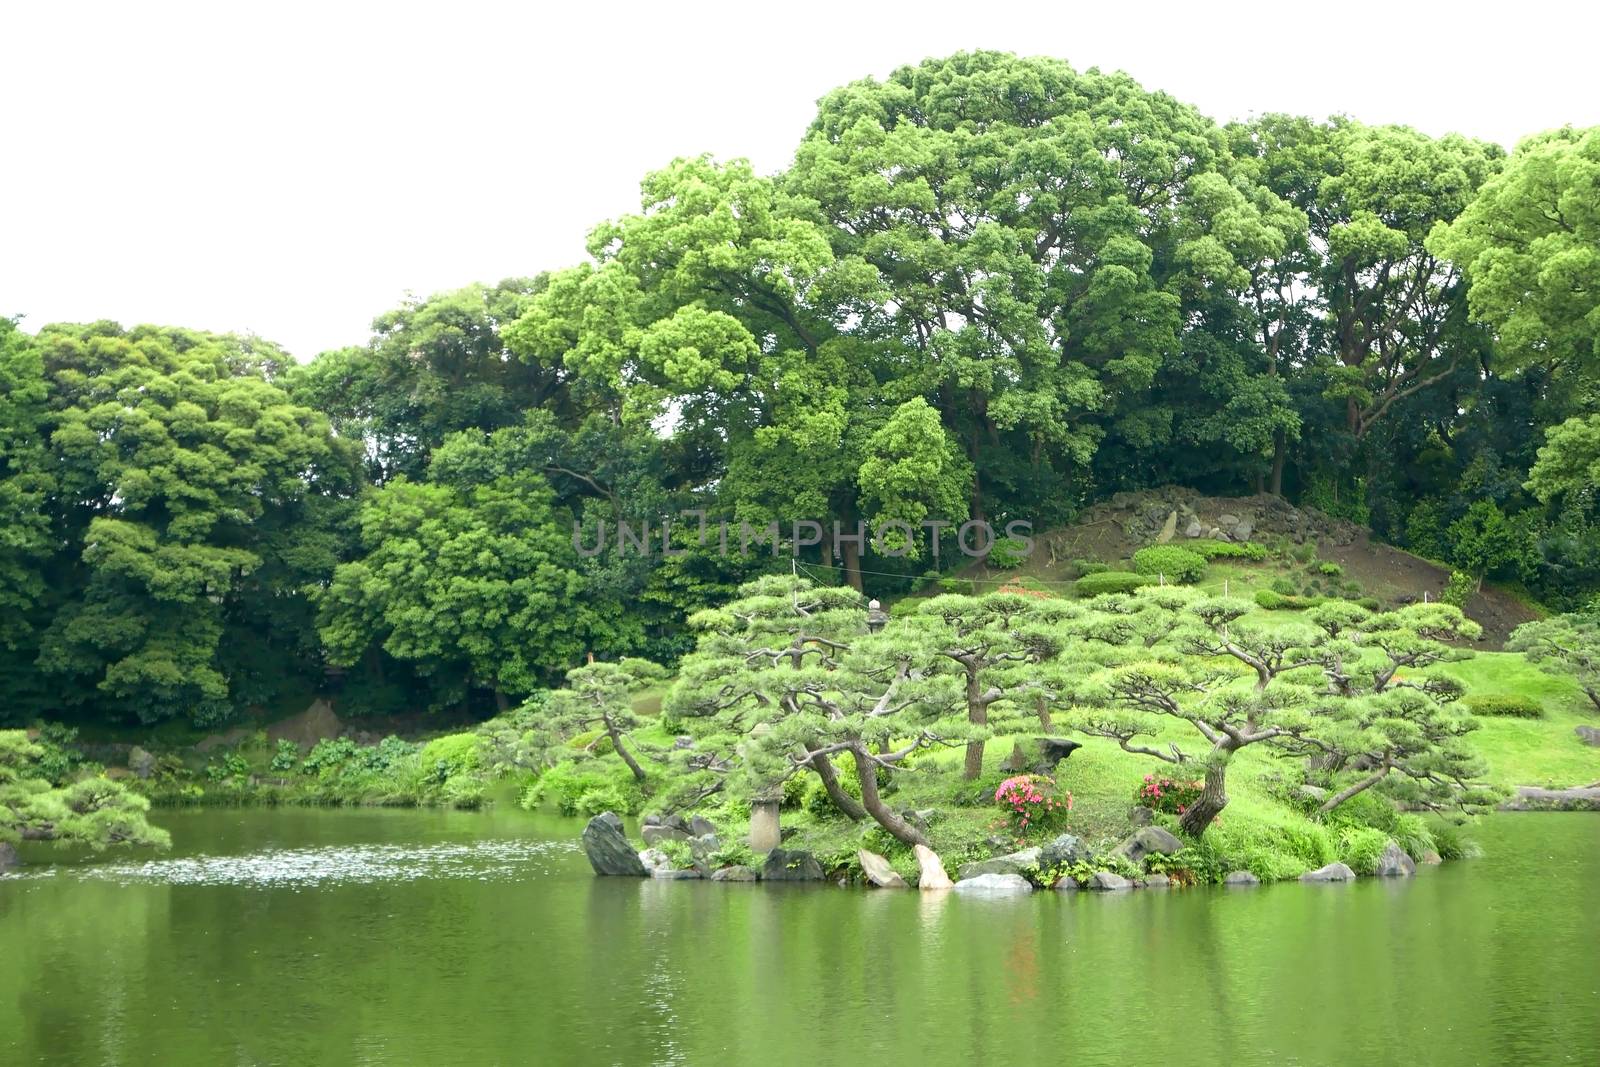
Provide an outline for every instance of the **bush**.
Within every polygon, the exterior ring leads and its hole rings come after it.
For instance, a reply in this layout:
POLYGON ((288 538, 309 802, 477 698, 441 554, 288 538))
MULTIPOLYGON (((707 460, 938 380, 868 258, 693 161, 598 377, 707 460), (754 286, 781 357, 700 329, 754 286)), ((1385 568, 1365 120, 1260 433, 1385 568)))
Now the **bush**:
POLYGON ((1257 592, 1254 598, 1256 604, 1263 609, 1273 611, 1281 610, 1296 611, 1306 610, 1320 605, 1326 602, 1326 598, 1318 596, 1306 596, 1284 595, 1271 590, 1264 589, 1257 592))
POLYGON ((1493 717, 1539 718, 1543 716, 1543 707, 1539 701, 1525 696, 1513 694, 1488 694, 1468 697, 1462 702, 1468 711, 1475 715, 1493 717))
POLYGON ((1148 809, 1173 814, 1182 814, 1199 796, 1203 788, 1203 781, 1179 781, 1163 775, 1146 774, 1135 793, 1134 802, 1148 809))
POLYGON ((1370 875, 1376 871, 1379 859, 1389 844, 1389 836, 1381 830, 1369 827, 1346 827, 1339 832, 1339 860, 1347 865, 1357 874, 1370 875))
POLYGON ((1382 606, 1380 601, 1376 597, 1366 596, 1353 601, 1359 606, 1369 611, 1374 612, 1380 611, 1382 606))
POLYGON ((1143 575, 1162 576, 1168 581, 1178 584, 1191 584, 1203 576, 1207 565, 1205 557, 1186 548, 1172 545, 1153 545, 1137 550, 1132 557, 1135 571, 1143 575))
POLYGON ((1281 596, 1291 596, 1296 594, 1298 590, 1293 580, 1286 576, 1280 575, 1271 582, 1269 588, 1281 596))
POLYGON ((1098 560, 1080 559, 1073 559, 1071 564, 1076 573, 1080 577, 1106 572, 1111 569, 1108 564, 1098 560))
POLYGON ((419 762, 425 774, 429 772, 441 783, 459 775, 467 774, 479 768, 479 735, 475 733, 460 733, 441 736, 428 742, 419 753, 419 762))
POLYGON ((524 791, 519 801, 520 806, 530 810, 546 799, 553 801, 560 812, 567 815, 585 814, 582 808, 602 804, 588 815, 611 810, 623 815, 637 814, 644 804, 644 794, 626 767, 619 762, 590 760, 581 762, 568 760, 559 763, 545 771, 534 784, 524 791))
POLYGON ((1315 570, 1323 576, 1338 578, 1343 576, 1343 569, 1341 565, 1335 562, 1325 561, 1317 564, 1315 570))
POLYGON ((1027 546, 1026 542, 1016 538, 1002 537, 994 541, 987 555, 986 561, 989 566, 1004 569, 1013 569, 1020 566, 1028 558, 1024 550, 1027 546))
POLYGON ((1227 559, 1241 559, 1251 561, 1262 561, 1268 556, 1268 550, 1264 545, 1248 542, 1232 542, 1205 538, 1189 541, 1184 547, 1208 560, 1227 559))
POLYGON ((1478 582, 1472 575, 1459 571, 1453 571, 1450 576, 1445 590, 1441 597, 1442 602, 1464 610, 1467 602, 1476 591, 1478 582))
POLYGON ((269 765, 270 770, 279 773, 288 773, 293 772, 300 761, 300 753, 298 745, 294 742, 287 739, 280 739, 277 743, 275 751, 269 765))
POLYGON ((1018 833, 1049 831, 1059 826, 1074 805, 1070 792, 1058 793, 1054 780, 1044 775, 1019 775, 1005 779, 995 791, 994 799, 1018 833))
POLYGON ((1078 597, 1087 598, 1109 593, 1128 593, 1147 585, 1155 584, 1156 579, 1152 576, 1128 572, 1108 570, 1084 576, 1074 583, 1074 591, 1078 597))
POLYGON ((975 585, 971 579, 946 578, 940 580, 940 586, 943 592, 950 594, 963 595, 974 595, 975 585))

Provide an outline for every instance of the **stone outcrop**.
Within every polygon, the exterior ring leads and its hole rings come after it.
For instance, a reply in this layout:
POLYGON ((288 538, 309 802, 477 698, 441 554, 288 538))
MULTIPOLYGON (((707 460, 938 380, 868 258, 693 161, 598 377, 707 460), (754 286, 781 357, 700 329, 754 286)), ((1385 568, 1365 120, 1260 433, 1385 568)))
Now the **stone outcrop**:
POLYGON ((901 875, 896 872, 885 857, 865 849, 860 849, 857 854, 865 879, 870 885, 880 888, 903 888, 907 885, 901 875))
POLYGON ((1039 869, 1041 865, 1042 848, 1035 847, 986 860, 970 862, 961 866, 957 871, 958 880, 968 880, 988 874, 1008 874, 1023 875, 1025 871, 1039 869))
POLYGON ((742 865, 733 865, 715 870, 711 875, 709 880, 717 882, 743 882, 752 883, 757 881, 758 877, 757 871, 750 867, 742 865))
POLYGON ((1044 870, 1066 866, 1082 861, 1089 861, 1093 859, 1093 853, 1074 835, 1062 833, 1040 849, 1039 866, 1044 870))
POLYGON ((763 881, 820 882, 824 877, 820 864, 810 852, 802 850, 789 850, 774 847, 768 854, 761 869, 760 876, 763 881))
POLYGON ((1391 841, 1379 858, 1374 874, 1380 877, 1409 877, 1416 873, 1416 862, 1395 843, 1391 841))
POLYGON ((1251 872, 1247 870, 1239 870, 1228 873, 1223 880, 1224 886, 1256 886, 1260 884, 1258 878, 1251 872))
POLYGON ((1006 892, 1031 892, 1033 887, 1027 879, 1018 874, 996 873, 986 873, 974 877, 961 879, 955 883, 954 888, 958 891, 1006 892))
POLYGON ((650 873, 625 835, 623 820, 613 812, 605 812, 590 819, 581 836, 581 845, 596 875, 609 876, 644 877, 650 873))
POLYGON ((1109 871, 1101 871, 1095 873, 1088 882, 1086 888, 1093 890, 1109 891, 1114 890, 1124 890, 1134 888, 1134 883, 1127 878, 1109 871))
POLYGON ((1299 881, 1320 883, 1353 881, 1356 876, 1351 868, 1340 862, 1335 862, 1314 870, 1303 873, 1300 877, 1299 881))
POLYGON ((1185 847, 1182 841, 1173 834, 1162 827, 1152 825, 1141 828, 1118 845, 1113 851, 1112 855, 1121 856, 1138 865, 1149 854, 1175 854, 1185 847))
POLYGON ((913 850, 919 865, 918 887, 922 889, 943 889, 952 888, 953 884, 946 872, 940 859, 933 850, 924 845, 914 845, 913 850))

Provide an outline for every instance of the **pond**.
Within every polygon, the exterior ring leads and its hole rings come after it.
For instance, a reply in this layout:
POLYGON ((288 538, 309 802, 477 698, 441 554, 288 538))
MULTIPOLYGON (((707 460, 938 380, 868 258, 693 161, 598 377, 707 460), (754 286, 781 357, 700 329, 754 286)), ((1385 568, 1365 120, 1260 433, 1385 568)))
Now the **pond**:
POLYGON ((1476 830, 1487 857, 1428 870, 1409 881, 992 898, 904 891, 595 879, 576 847, 577 821, 513 813, 265 810, 160 812, 177 845, 169 855, 34 867, 0 881, 0 1064, 824 1064, 854 1062, 1272 1063, 1600 1064, 1600 817, 1588 814, 1497 815, 1476 830))

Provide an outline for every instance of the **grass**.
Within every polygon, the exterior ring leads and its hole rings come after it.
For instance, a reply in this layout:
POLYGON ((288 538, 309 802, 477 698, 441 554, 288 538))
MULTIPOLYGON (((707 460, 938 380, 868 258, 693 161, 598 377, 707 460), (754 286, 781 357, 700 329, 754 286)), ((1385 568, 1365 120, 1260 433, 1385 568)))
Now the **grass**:
POLYGON ((1490 765, 1490 780, 1505 786, 1528 785, 1556 788, 1586 785, 1600 780, 1600 749, 1585 745, 1573 730, 1578 725, 1600 725, 1600 719, 1572 679, 1544 672, 1517 653, 1493 652, 1435 668, 1467 685, 1469 694, 1482 695, 1516 694, 1536 699, 1543 705, 1544 717, 1536 720, 1480 717, 1481 729, 1472 736, 1473 743, 1490 765))

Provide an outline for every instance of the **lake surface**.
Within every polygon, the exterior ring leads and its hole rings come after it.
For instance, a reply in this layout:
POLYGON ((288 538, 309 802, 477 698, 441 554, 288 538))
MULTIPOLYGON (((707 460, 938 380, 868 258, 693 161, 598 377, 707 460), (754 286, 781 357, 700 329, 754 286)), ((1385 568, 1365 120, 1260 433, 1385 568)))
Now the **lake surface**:
POLYGON ((826 1064, 845 1063, 1600 1064, 1600 815, 1497 815, 1476 830, 1487 857, 1423 871, 1415 880, 1338 885, 984 898, 952 894, 593 878, 575 844, 578 822, 522 814, 268 809, 157 813, 176 843, 169 855, 55 866, 0 880, 0 1064, 826 1064))

